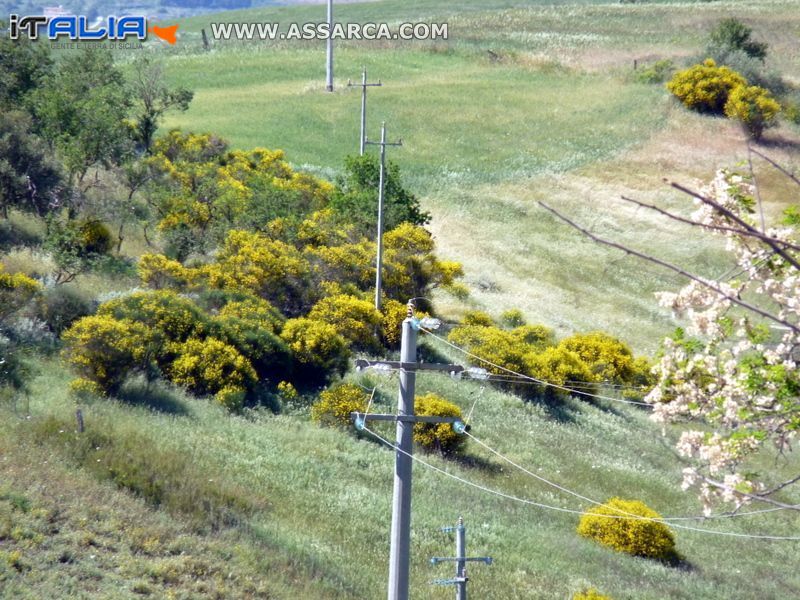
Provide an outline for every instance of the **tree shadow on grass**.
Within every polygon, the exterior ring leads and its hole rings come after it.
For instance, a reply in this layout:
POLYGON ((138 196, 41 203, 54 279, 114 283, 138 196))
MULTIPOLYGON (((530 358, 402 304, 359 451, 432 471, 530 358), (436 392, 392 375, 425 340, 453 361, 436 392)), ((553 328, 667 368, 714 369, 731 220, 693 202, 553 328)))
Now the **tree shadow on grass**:
POLYGON ((136 379, 126 383, 118 393, 117 397, 121 402, 134 406, 141 406, 160 413, 182 416, 188 416, 190 411, 185 401, 177 390, 167 387, 160 383, 150 384, 140 379, 136 379))
POLYGON ((8 220, 0 220, 0 250, 4 251, 19 246, 30 247, 41 243, 41 238, 37 235, 23 228, 8 220))

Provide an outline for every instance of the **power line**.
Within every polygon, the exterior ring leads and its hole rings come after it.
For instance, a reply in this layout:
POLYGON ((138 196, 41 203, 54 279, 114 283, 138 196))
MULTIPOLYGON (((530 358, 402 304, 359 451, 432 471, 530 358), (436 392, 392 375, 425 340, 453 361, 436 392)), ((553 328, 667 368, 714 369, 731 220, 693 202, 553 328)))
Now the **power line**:
MULTIPOLYGON (((542 482, 556 489, 590 503, 601 507, 604 504, 549 480, 531 471, 515 462, 473 435, 465 430, 464 434, 486 449, 517 469, 542 482)), ((708 519, 731 518, 772 512, 780 510, 785 510, 788 508, 783 507, 729 514, 670 517, 663 517, 659 519, 666 522, 679 521, 708 519)), ((620 509, 616 508, 614 509, 621 513, 629 516, 637 516, 620 509)))
MULTIPOLYGON (((524 504, 548 510, 570 514, 582 515, 587 514, 583 511, 554 506, 519 497, 472 482, 431 464, 415 455, 408 453, 365 426, 361 429, 367 432, 389 447, 430 469, 440 473, 465 485, 493 495, 524 504)), ((680 529, 713 535, 752 539, 780 541, 800 541, 800 536, 781 536, 748 534, 732 532, 719 531, 671 523, 672 528, 680 529)), ((641 520, 664 523, 663 519, 638 516, 608 515, 602 515, 603 518, 641 520)))

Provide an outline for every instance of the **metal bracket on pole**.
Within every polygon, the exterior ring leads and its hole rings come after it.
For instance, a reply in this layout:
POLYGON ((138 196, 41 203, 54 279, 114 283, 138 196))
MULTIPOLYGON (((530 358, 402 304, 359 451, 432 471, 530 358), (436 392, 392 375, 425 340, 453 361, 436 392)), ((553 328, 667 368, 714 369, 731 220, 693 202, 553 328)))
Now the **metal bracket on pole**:
POLYGON ((441 528, 441 531, 448 533, 456 532, 456 557, 434 557, 430 559, 431 564, 435 566, 443 562, 456 562, 456 573, 454 578, 448 579, 435 579, 431 583, 437 585, 456 585, 456 600, 467 600, 467 584, 469 580, 467 576, 466 564, 469 562, 482 562, 488 565, 492 565, 493 559, 490 557, 466 557, 466 528, 460 516, 455 527, 450 526, 441 528))
POLYGON ((379 87, 383 85, 379 79, 377 83, 367 83, 367 71, 365 66, 362 73, 362 81, 360 84, 354 83, 350 80, 348 80, 347 87, 353 87, 360 86, 362 89, 361 104, 360 138, 359 149, 360 156, 363 156, 365 151, 365 145, 367 141, 366 136, 366 113, 367 87, 379 87))

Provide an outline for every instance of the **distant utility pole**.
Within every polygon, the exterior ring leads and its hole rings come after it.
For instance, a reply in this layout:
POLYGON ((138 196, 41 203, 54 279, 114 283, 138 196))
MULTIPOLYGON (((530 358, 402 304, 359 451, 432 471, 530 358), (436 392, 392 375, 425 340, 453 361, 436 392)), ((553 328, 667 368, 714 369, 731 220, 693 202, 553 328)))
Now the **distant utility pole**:
POLYGON ((433 318, 417 319, 413 316, 413 301, 409 301, 407 317, 402 324, 401 354, 399 362, 357 360, 356 365, 357 371, 371 367, 399 369, 400 374, 400 386, 397 415, 388 414, 350 413, 357 428, 363 430, 369 420, 396 421, 396 448, 388 589, 388 600, 409 600, 409 564, 412 476, 412 454, 413 428, 415 423, 451 423, 456 432, 463 433, 467 427, 458 417, 417 416, 414 412, 415 379, 417 370, 427 370, 448 372, 453 376, 459 376, 466 370, 459 365, 420 363, 416 360, 417 332, 420 327, 436 328, 438 324, 433 318))
POLYGON ((386 142, 386 126, 384 121, 381 127, 381 138, 380 142, 373 142, 365 140, 366 144, 380 145, 380 162, 378 200, 377 252, 376 269, 375 309, 380 311, 381 303, 382 275, 382 266, 383 248, 382 243, 384 215, 385 173, 385 152, 387 146, 402 146, 402 140, 392 143, 386 142))
POLYGON ((333 23, 333 0, 327 0, 327 21, 329 33, 326 42, 326 90, 329 92, 333 92, 333 43, 332 37, 333 23))
POLYGON ((367 87, 378 87, 383 85, 379 79, 377 83, 367 83, 367 70, 364 66, 362 76, 362 83, 360 84, 353 83, 348 79, 348 87, 358 86, 362 87, 361 108, 360 135, 359 153, 362 157, 365 151, 366 137, 366 111, 367 87))
POLYGON ((456 591, 456 600, 467 600, 467 584, 468 580, 466 568, 466 562, 483 562, 488 565, 491 565, 493 560, 491 557, 466 557, 466 529, 463 523, 463 519, 459 517, 456 527, 443 527, 442 531, 449 533, 455 530, 456 534, 456 557, 432 557, 430 562, 434 565, 444 562, 451 561, 456 563, 456 576, 452 579, 437 579, 432 582, 437 585, 455 585, 456 591))

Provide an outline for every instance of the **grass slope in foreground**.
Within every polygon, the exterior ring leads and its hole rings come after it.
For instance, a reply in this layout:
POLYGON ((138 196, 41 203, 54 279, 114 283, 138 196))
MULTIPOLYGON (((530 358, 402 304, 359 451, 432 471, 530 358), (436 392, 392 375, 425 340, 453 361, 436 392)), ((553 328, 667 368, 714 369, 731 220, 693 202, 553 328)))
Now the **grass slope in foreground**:
MULTIPOLYGON (((133 597, 134 587, 151 589, 156 596, 211 597, 197 587, 221 574, 232 596, 259 584, 274 598, 368 598, 381 596, 385 585, 393 454, 372 441, 310 424, 305 413, 277 417, 260 412, 232 418, 209 403, 163 393, 157 412, 111 401, 85 407, 87 434, 106 440, 85 454, 76 473, 72 404, 62 394, 68 375, 55 365, 46 363, 44 373, 34 384, 30 419, 19 419, 4 410, 1 429, 4 511, 10 494, 25 495, 35 508, 61 511, 67 521, 58 533, 42 529, 43 540, 1 541, 4 557, 18 549, 26 569, 5 568, 1 585, 6 590, 23 590, 31 597, 59 596, 59 581, 97 595, 118 585, 117 597, 133 597), (161 485, 174 516, 150 511, 104 484, 91 483, 89 472, 106 479, 105 465, 128 464, 135 474, 117 481, 161 485), (207 527, 182 525, 193 513, 188 496, 198 505, 223 497, 250 508, 249 515, 215 533, 207 527), (189 467, 178 477, 165 461, 169 457, 189 467), (149 534, 156 538, 154 555, 139 547, 149 534), (207 565, 208 574, 192 575, 192 564, 207 565), (23 453, 18 447, 33 440, 42 445, 23 453), (53 504, 50 493, 63 494, 63 500, 53 504), (78 508, 74 495, 82 495, 86 504, 78 508), (21 474, 29 469, 35 474, 30 482, 21 474), (68 552, 71 558, 62 564, 59 552, 68 552), (55 492, 59 481, 66 481, 64 491, 55 492)), ((448 598, 452 590, 429 586, 430 579, 447 575, 427 564, 429 556, 450 554, 452 541, 437 529, 463 515, 468 525, 471 552, 494 556, 494 566, 472 569, 471 594, 485 599, 562 598, 591 583, 617 599, 709 598, 790 598, 800 593, 796 542, 757 542, 677 530, 678 549, 687 559, 683 569, 612 552, 576 536, 577 516, 544 510, 498 498, 446 478, 417 464, 415 468, 412 546, 412 591, 417 598, 448 598)), ((601 501, 615 495, 641 499, 665 515, 699 514, 694 498, 678 490, 679 466, 668 439, 661 439, 642 411, 570 400, 551 410, 476 384, 431 375, 419 376, 418 393, 437 392, 468 410, 477 397, 473 434, 543 476, 601 501)), ((560 493, 510 467, 470 442, 467 460, 458 463, 426 455, 430 463, 479 484, 559 507, 588 508, 587 504, 560 493)), ((800 517, 795 513, 697 523, 701 527, 744 533, 798 531, 800 517)), ((379 409, 395 397, 395 381, 380 384, 379 409)), ((23 527, 38 528, 29 514, 23 518, 23 527)))

